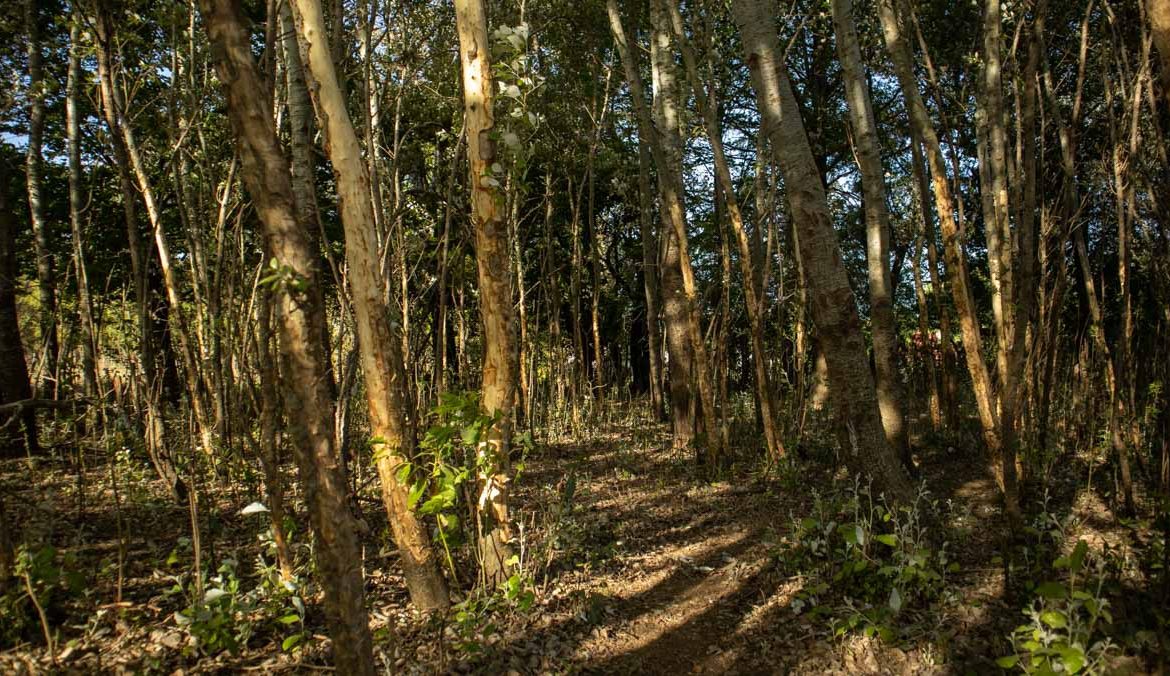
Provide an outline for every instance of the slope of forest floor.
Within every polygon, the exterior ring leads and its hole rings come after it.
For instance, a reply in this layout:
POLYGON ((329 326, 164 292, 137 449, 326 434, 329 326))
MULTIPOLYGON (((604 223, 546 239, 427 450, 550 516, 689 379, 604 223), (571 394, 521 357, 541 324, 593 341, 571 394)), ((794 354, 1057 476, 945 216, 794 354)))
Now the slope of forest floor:
MULTIPOLYGON (((813 512, 818 493, 851 485, 849 476, 831 473, 831 452, 780 471, 765 471, 755 464, 734 465, 720 481, 703 481, 688 455, 671 450, 666 428, 641 420, 610 424, 587 440, 538 442, 516 484, 514 502, 533 604, 523 609, 500 595, 467 599, 443 619, 422 617, 410 610, 393 549, 385 543, 376 503, 366 507, 368 598, 379 658, 388 673, 936 673, 992 671, 996 658, 1013 652, 1008 636, 1024 619, 1026 580, 1011 579, 1022 561, 1001 554, 1010 548, 993 481, 983 460, 953 446, 920 444, 920 472, 940 515, 934 542, 945 540, 955 566, 941 600, 899 614, 897 639, 884 641, 863 631, 837 632, 821 613, 798 612, 814 594, 841 600, 847 589, 812 590, 813 578, 786 564, 802 517, 813 512)), ((25 462, 9 462, 0 475, 18 536, 29 542, 52 542, 68 570, 84 579, 81 591, 54 602, 46 618, 58 633, 55 663, 45 648, 39 624, 32 624, 21 644, 0 653, 0 673, 119 673, 313 672, 331 669, 319 599, 308 598, 304 640, 291 652, 280 647, 291 626, 257 615, 238 650, 206 655, 176 620, 186 605, 180 584, 190 566, 191 512, 167 500, 145 465, 123 457, 88 465, 81 474, 75 458, 39 461, 31 474, 25 462)), ((198 488, 210 497, 200 505, 202 566, 213 571, 226 560, 236 561, 240 591, 257 585, 264 519, 239 512, 259 494, 239 481, 211 482, 198 488)), ((1037 518, 1059 521, 1068 547, 1080 539, 1132 559, 1149 532, 1114 519, 1103 496, 1083 488, 1086 464, 1066 463, 1047 480, 1047 502, 1037 518)), ((1149 656, 1127 660, 1116 652, 1111 667, 1136 672, 1159 669, 1149 656)), ((1149 580, 1134 580, 1132 589, 1153 589, 1149 580)), ((1096 484, 1109 483, 1101 469, 1096 484)))

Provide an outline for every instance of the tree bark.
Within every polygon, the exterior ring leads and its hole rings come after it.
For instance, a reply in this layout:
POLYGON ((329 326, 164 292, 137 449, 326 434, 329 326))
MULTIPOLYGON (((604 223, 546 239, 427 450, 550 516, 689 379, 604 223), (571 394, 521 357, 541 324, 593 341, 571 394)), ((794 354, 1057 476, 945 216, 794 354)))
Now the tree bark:
MULTIPOLYGON (((16 219, 10 208, 6 190, 0 189, 0 404, 33 398, 33 390, 26 362, 18 317, 18 308, 16 300, 16 283, 18 272, 16 253, 16 219)), ((23 428, 23 443, 19 440, 0 437, 0 458, 15 458, 20 456, 22 450, 29 455, 40 454, 35 408, 24 408, 15 415, 20 415, 23 428)), ((0 162, 0 186, 8 186, 7 168, 0 162)), ((6 416, 0 416, 0 426, 7 426, 10 421, 6 416)))
POLYGON ((773 19, 762 0, 733 0, 733 12, 740 31, 760 112, 776 158, 785 178, 799 249, 812 298, 813 317, 818 329, 818 340, 824 348, 834 409, 843 426, 843 450, 850 470, 873 476, 880 487, 898 500, 908 500, 913 490, 906 469, 886 441, 875 390, 869 368, 853 291, 850 287, 831 220, 825 190, 800 117, 797 103, 781 57, 773 19))
POLYGON ((317 339, 321 332, 323 301, 310 239, 297 215, 297 205, 292 191, 289 167, 282 153, 263 94, 265 87, 252 57, 249 37, 235 0, 199 0, 216 59, 217 72, 226 89, 229 110, 241 155, 243 177, 264 228, 266 252, 289 270, 290 278, 279 284, 280 344, 290 431, 313 527, 318 540, 315 550, 333 644, 335 664, 339 672, 362 675, 376 674, 364 598, 360 550, 353 518, 346 503, 346 487, 339 454, 333 442, 333 403, 326 381, 325 356, 317 339))
POLYGON ((424 523, 408 506, 408 488, 395 477, 399 467, 413 457, 415 438, 407 407, 406 379, 401 344, 394 334, 401 329, 401 322, 392 317, 384 298, 385 282, 379 265, 374 216, 370 198, 370 179, 336 74, 326 37, 324 17, 319 0, 294 0, 298 34, 306 46, 307 73, 336 180, 339 209, 345 232, 348 273, 371 424, 371 443, 381 483, 382 496, 402 562, 412 601, 423 611, 446 609, 449 603, 447 589, 424 523))
POLYGON ((958 317, 984 440, 990 454, 998 483, 1005 500, 1005 509, 1014 518, 1019 512, 1016 490, 1015 463, 1010 451, 1003 443, 999 418, 989 373, 982 351, 982 341, 977 314, 969 285, 969 279, 959 229, 954 218, 954 202, 937 134, 923 102, 914 73, 911 54, 902 32, 899 14, 894 5, 897 0, 879 0, 879 10, 886 46, 892 58, 898 80, 910 114, 911 124, 923 142, 931 175, 936 208, 941 226, 947 267, 947 275, 958 317))
POLYGON ((456 22, 459 40, 469 164, 469 183, 472 225, 474 229, 484 343, 481 394, 481 407, 496 419, 477 452, 486 459, 479 477, 479 506, 482 531, 479 543, 486 581, 494 587, 508 577, 511 532, 507 496, 510 464, 511 418, 516 386, 513 358, 513 291, 511 287, 508 234, 498 182, 491 178, 491 166, 496 160, 496 148, 492 136, 495 125, 493 113, 494 86, 484 5, 482 0, 455 0, 456 22))
POLYGON ((24 18, 28 41, 27 50, 29 117, 26 153, 26 176, 27 196, 36 255, 36 267, 38 286, 40 335, 44 352, 41 382, 36 385, 42 397, 55 398, 58 389, 57 376, 57 365, 59 346, 57 321, 55 263, 49 243, 49 236, 41 193, 41 175, 43 134, 45 121, 45 82, 43 78, 43 57, 39 34, 39 1, 27 0, 24 4, 24 18))
POLYGON ((896 361, 897 334, 889 260, 890 220, 887 204, 884 174, 877 135, 877 127, 863 66, 854 19, 851 0, 834 0, 831 4, 838 53, 842 68, 857 162, 861 173, 866 227, 866 246, 876 391, 883 424, 889 444, 908 467, 913 467, 901 403, 902 396, 896 361))

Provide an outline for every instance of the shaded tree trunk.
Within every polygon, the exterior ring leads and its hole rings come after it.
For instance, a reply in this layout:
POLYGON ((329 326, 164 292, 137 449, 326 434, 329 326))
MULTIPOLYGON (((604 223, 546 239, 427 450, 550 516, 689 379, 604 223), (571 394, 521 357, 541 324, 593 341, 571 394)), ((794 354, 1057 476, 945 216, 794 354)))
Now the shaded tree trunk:
POLYGON ((812 302, 813 316, 826 359, 833 407, 844 426, 842 447, 851 470, 873 476, 881 488, 899 500, 908 499, 913 489, 904 466, 886 441, 862 335, 854 295, 850 287, 831 220, 825 190, 800 117, 798 106, 781 57, 773 19, 762 0, 733 0, 733 12, 740 31, 760 111, 778 164, 783 172, 793 214, 793 223, 812 302))

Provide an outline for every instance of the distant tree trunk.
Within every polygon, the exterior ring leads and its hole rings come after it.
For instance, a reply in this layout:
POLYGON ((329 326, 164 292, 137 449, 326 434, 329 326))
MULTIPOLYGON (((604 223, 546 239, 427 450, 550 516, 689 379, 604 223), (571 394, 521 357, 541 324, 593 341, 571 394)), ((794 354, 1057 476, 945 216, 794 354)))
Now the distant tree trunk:
MULTIPOLYGON (((27 366, 19 324, 16 297, 16 281, 18 273, 16 254, 16 220, 7 201, 7 187, 9 178, 4 164, 0 163, 0 210, 0 404, 32 398, 33 391, 27 366)), ((0 458, 15 458, 20 456, 22 450, 30 455, 40 454, 35 409, 28 407, 19 413, 24 432, 23 444, 16 439, 0 438, 0 458)), ((10 420, 0 416, 0 426, 9 425, 10 420)))
POLYGON ((639 226, 642 254, 642 266, 646 313, 651 407, 655 419, 661 419, 664 414, 662 339, 660 325, 658 258, 659 245, 654 224, 653 194, 651 186, 651 154, 649 148, 649 141, 639 136, 639 226))
POLYGON ((166 336, 166 330, 156 330, 151 310, 154 300, 148 275, 149 261, 140 233, 137 215, 137 192, 130 166, 129 154, 122 131, 122 102, 115 82, 113 53, 115 37, 113 21, 107 0, 99 0, 95 14, 94 36, 102 114, 105 121, 118 175, 134 287, 139 337, 139 356, 146 413, 144 420, 145 444, 155 470, 179 504, 187 504, 187 491, 185 483, 178 475, 165 437, 162 407, 162 400, 167 370, 167 360, 163 359, 163 367, 160 372, 158 355, 163 344, 159 339, 166 336))
POLYGON ((276 369, 273 357, 272 330, 272 292, 268 289, 261 289, 257 294, 255 325, 256 358, 260 400, 259 433, 259 458, 264 475, 264 482, 268 500, 270 527, 276 548, 277 558, 283 580, 291 580, 294 575, 293 557, 290 552, 285 532, 284 519, 285 512, 283 479, 280 468, 280 454, 277 429, 284 424, 278 412, 281 404, 276 369))
POLYGON ((484 349, 481 397, 481 406, 487 413, 498 416, 478 451, 486 460, 479 477, 479 504, 482 528, 479 545, 486 580, 493 588, 507 577, 511 552, 511 531, 507 497, 510 465, 511 417, 516 385, 513 363, 513 306, 507 229, 497 184, 485 180, 496 157, 496 148, 492 136, 495 126, 492 106, 494 91, 486 17, 482 0, 455 0, 456 22, 459 39, 469 164, 469 180, 472 225, 475 233, 481 316, 484 330, 484 349))
POLYGON ((318 0, 294 0, 299 36, 305 42, 308 73, 337 186, 339 209, 345 232, 348 272, 371 425, 372 445, 382 488, 382 496, 400 553, 413 604, 425 611, 445 609, 449 603, 447 589, 424 522, 408 505, 408 487, 395 476, 400 466, 413 458, 415 438, 407 407, 409 402, 401 343, 394 334, 401 329, 401 321, 395 321, 384 298, 385 283, 380 269, 372 204, 370 200, 370 179, 336 74, 325 35, 324 17, 318 0))
POLYGON ((763 297, 762 278, 757 272, 756 257, 746 229, 722 142, 722 122, 713 89, 709 91, 701 82, 696 57, 688 41, 677 6, 670 4, 674 34, 680 45, 688 77, 704 121, 708 140, 713 152, 719 193, 722 197, 738 248, 740 269, 748 314, 757 399, 769 458, 776 460, 786 454, 776 420, 776 413, 772 384, 767 369, 767 360, 763 336, 763 297))
POLYGON ((58 390, 57 375, 57 363, 59 348, 57 318, 55 267, 41 194, 42 143, 45 119, 45 94, 46 84, 43 78, 43 57, 39 34, 39 0, 26 0, 24 4, 25 14, 25 26, 28 37, 27 58, 29 81, 29 109, 28 138, 26 150, 26 177, 28 204, 35 245, 40 317, 39 322, 44 358, 41 382, 36 385, 41 397, 55 398, 58 390))
POLYGON ((829 212, 825 190, 800 117, 797 103, 781 58, 773 18, 762 0, 733 0, 733 11, 743 42, 760 111, 778 164, 783 172, 793 214, 793 225, 798 234, 798 245, 812 298, 813 315, 826 359, 835 415, 844 423, 843 450, 852 471, 873 475, 878 484, 898 500, 908 499, 913 489, 905 468, 886 440, 862 335, 854 296, 850 287, 829 212))
POLYGON ((82 210, 84 206, 80 141, 80 120, 78 112, 78 89, 81 79, 80 15, 74 7, 70 19, 70 36, 66 93, 66 129, 68 152, 68 180, 73 262, 77 287, 81 335, 82 374, 85 394, 91 398, 99 395, 99 376, 97 364, 97 339, 83 247, 82 210))
POLYGON ((984 441, 990 454, 998 483, 1005 500, 1005 509, 1013 518, 1019 515, 1014 458, 1004 444, 990 375, 983 356, 979 322, 969 286, 969 277, 959 232, 954 216, 954 202, 938 137, 919 91, 910 51, 901 30, 899 14, 894 5, 897 0, 879 0, 879 10, 886 46, 892 58, 897 76, 910 113, 911 124, 923 141, 932 178, 935 200, 942 231, 949 281, 957 312, 970 375, 978 409, 984 441))
POLYGON ((290 181, 290 171, 279 145, 264 94, 266 88, 252 58, 250 37, 243 24, 236 0, 201 0, 200 4, 217 63, 218 74, 226 89, 229 111, 241 153, 242 175, 264 228, 267 254, 289 269, 290 278, 278 283, 281 349, 288 423, 313 528, 319 542, 315 548, 319 579, 325 591, 325 606, 333 641, 334 659, 338 672, 368 676, 376 673, 365 606, 360 550, 353 518, 346 503, 346 487, 339 454, 333 443, 333 403, 326 379, 325 354, 317 339, 322 333, 323 300, 317 280, 316 256, 300 219, 290 181))
POLYGON ((851 0, 832 0, 832 10, 837 48, 844 76, 853 142, 862 179, 866 228, 867 268, 868 274, 876 392, 887 441, 908 467, 913 467, 901 402, 900 379, 896 362, 897 330, 894 312, 889 258, 890 223, 877 128, 860 51, 851 0))

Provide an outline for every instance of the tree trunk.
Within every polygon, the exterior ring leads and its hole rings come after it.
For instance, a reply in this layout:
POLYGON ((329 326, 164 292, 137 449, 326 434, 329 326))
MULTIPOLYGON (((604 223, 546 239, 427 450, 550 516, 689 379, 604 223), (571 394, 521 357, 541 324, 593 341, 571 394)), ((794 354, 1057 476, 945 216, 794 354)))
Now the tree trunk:
POLYGON ((484 345, 481 397, 481 408, 497 418, 477 452, 487 461, 481 463, 478 505, 482 529, 479 543, 486 581, 493 587, 507 578, 509 568, 511 531, 507 498, 510 458, 511 418, 516 382, 513 366, 513 306, 507 229, 497 182, 490 180, 490 168, 497 158, 492 134, 494 129, 493 100, 494 91, 486 17, 482 0, 455 0, 456 22, 459 40, 468 149, 471 216, 475 239, 484 345))
POLYGON ((844 425, 843 446, 847 463, 853 471, 873 475, 881 488, 899 500, 908 500, 913 488, 903 464, 887 443, 865 349, 855 299, 844 268, 825 193, 780 52, 773 18, 762 0, 734 0, 733 11, 743 42, 759 108, 777 161, 784 175, 801 257, 812 298, 813 316, 826 359, 834 411, 844 425))
POLYGON ((84 205, 82 187, 82 172, 80 142, 80 120, 77 108, 78 94, 81 78, 80 16, 75 8, 71 16, 68 67, 66 90, 66 128, 68 152, 68 172, 70 219, 73 244, 72 251, 78 297, 78 307, 81 331, 82 374, 85 394, 89 397, 96 397, 100 394, 97 355, 98 338, 95 328, 83 247, 82 212, 84 205))
POLYGON ((911 124, 923 142, 933 184, 936 207, 941 226, 950 287, 959 319, 963 342, 985 443, 991 456, 998 484, 1004 496, 1006 511, 1015 518, 1019 512, 1016 490, 1015 463, 1003 443, 990 375, 982 352, 982 339, 969 281, 959 230, 954 219, 954 202, 938 137, 921 97, 914 73, 911 53, 901 31, 900 19, 894 5, 897 0, 879 0, 879 10, 886 46, 892 58, 897 76, 910 113, 911 124))
POLYGON ((687 38, 677 6, 670 4, 671 16, 675 37, 679 41, 688 77, 703 117, 708 140, 713 152, 718 185, 735 236, 739 254, 739 263, 748 315, 757 400, 769 458, 777 460, 786 454, 776 420, 776 410, 772 385, 768 372, 763 336, 763 297, 762 278, 757 272, 754 249, 749 239, 722 142, 722 125, 713 89, 709 90, 701 84, 696 58, 687 38))
POLYGON ((317 339, 324 319, 323 300, 317 280, 316 258, 297 212, 288 165, 282 153, 263 94, 265 87, 252 58, 250 36, 243 25, 236 0, 201 0, 200 4, 216 58, 218 76, 224 84, 242 162, 242 174, 264 228, 267 253, 288 271, 289 278, 278 282, 281 350, 284 381, 289 389, 285 397, 290 432, 313 528, 319 542, 315 548, 319 578, 325 590, 325 606, 333 641, 334 661, 339 672, 361 675, 376 673, 364 599, 361 551, 355 533, 355 523, 346 503, 346 487, 339 454, 333 443, 333 403, 326 381, 325 355, 317 339))
MULTIPOLYGON (((16 283, 18 272, 16 253, 16 220, 7 201, 7 191, 0 188, 0 404, 33 398, 33 390, 26 362, 18 318, 18 308, 16 300, 16 283)), ((19 440, 0 437, 0 458, 15 458, 20 456, 22 450, 29 455, 40 454, 35 408, 27 407, 18 412, 24 432, 23 445, 19 440)), ((0 162, 0 186, 8 186, 7 168, 0 162)), ((10 426, 6 416, 0 416, 0 427, 10 426)))
POLYGON ((866 228, 866 242, 876 393, 887 440, 909 469, 913 467, 901 403, 900 380, 896 364, 897 330, 894 313, 889 258, 890 222, 876 123, 864 71, 853 14, 851 0, 833 0, 832 9, 837 49, 842 68, 857 160, 862 179, 866 228))
POLYGON ((24 5, 26 31, 28 35, 27 58, 29 81, 28 89, 29 107, 28 138, 26 150, 26 175, 27 195, 36 255, 36 268, 38 285, 40 336, 44 353, 41 381, 36 386, 42 398, 55 398, 58 390, 57 373, 59 346, 57 319, 55 265, 49 242, 48 228, 41 196, 42 143, 45 120, 45 94, 46 84, 43 78, 43 56, 39 36, 39 1, 27 0, 24 5))
POLYGON ((641 243, 643 279, 646 311, 647 338, 649 358, 650 401, 654 419, 661 420, 664 413, 662 338, 660 328, 658 257, 659 244, 654 225, 653 195, 651 187, 651 156, 648 139, 642 137, 640 132, 638 141, 639 155, 639 230, 641 243))
POLYGON ((340 215, 345 231, 348 272, 371 425, 371 443, 381 483, 382 496, 400 553, 413 604, 425 611, 445 609, 449 603, 447 589, 424 523, 408 506, 408 487, 395 477, 399 467, 413 457, 415 438, 407 407, 408 397, 401 343, 394 334, 402 327, 392 316, 383 296, 385 285, 379 264, 369 180, 356 134, 349 117, 329 49, 322 10, 318 0, 294 0, 299 38, 306 44, 307 70, 336 182, 340 215))

